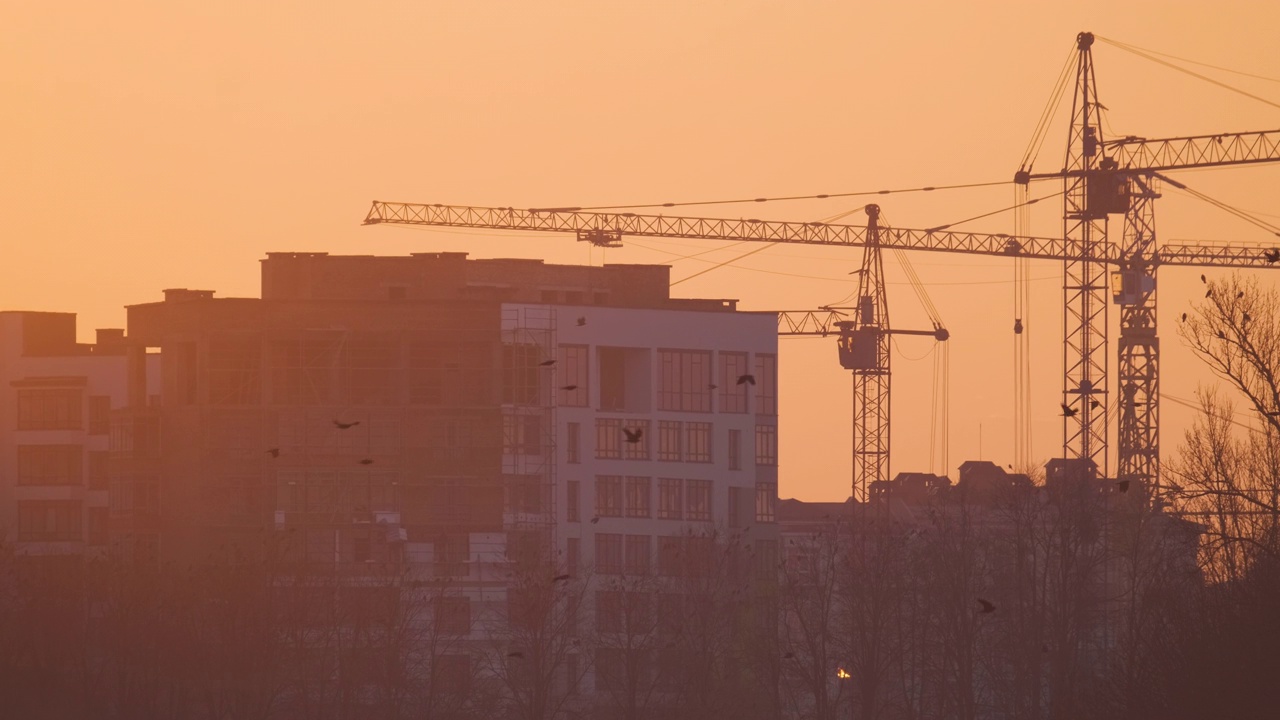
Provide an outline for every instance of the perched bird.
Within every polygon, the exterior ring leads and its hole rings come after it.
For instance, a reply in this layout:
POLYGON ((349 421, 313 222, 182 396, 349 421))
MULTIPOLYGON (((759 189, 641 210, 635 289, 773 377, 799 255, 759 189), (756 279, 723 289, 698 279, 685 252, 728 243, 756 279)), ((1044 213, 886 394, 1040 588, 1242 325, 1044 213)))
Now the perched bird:
POLYGON ((562 582, 571 579, 571 575, 567 574, 561 574, 563 575, 558 575, 553 578, 551 582, 562 582))
POLYGON ((1202 282, 1203 283, 1207 283, 1207 279, 1205 275, 1201 273, 1200 278, 1202 282))
POLYGON ((1208 298, 1212 297, 1212 289, 1206 290, 1205 297, 1208 298))
POLYGON ((577 318, 576 325, 580 327, 587 325, 587 320, 585 316, 581 316, 577 318))
POLYGON ((509 658, 524 659, 524 654, 519 651, 512 651, 507 654, 507 657, 509 658))
POLYGON ((1092 399, 1090 401, 1090 407, 1092 408, 1096 408, 1100 406, 1101 405, 1100 401, 1092 399))
POLYGON ((268 453, 273 458, 278 458, 280 453, 279 448, 272 448, 265 451, 267 455, 268 453))
POLYGON ((538 366, 544 367, 548 367, 552 366, 556 363, 556 359, 550 359, 541 362, 538 366))
POLYGON ((368 458, 364 458, 359 461, 359 464, 364 465, 371 465, 375 462, 372 459, 368 458))
POLYGON ((337 420, 333 420, 333 424, 337 429, 344 430, 349 429, 360 424, 360 421, 355 421, 348 423, 344 423, 337 420))
POLYGON ((598 516, 592 518, 589 522, 594 525, 594 524, 598 524, 598 523, 600 519, 598 516))
POLYGON ((754 376, 751 374, 743 374, 738 377, 736 383, 738 385, 746 384, 755 385, 756 383, 754 376))
POLYGON ((1127 493, 1130 487, 1131 480, 1125 479, 1126 480, 1121 480, 1116 483, 1119 492, 1123 493, 1127 493))
POLYGON ((577 389, 579 387, 575 384, 570 384, 561 387, 562 390, 568 391, 572 391, 577 389))
POLYGON ((1242 315, 1242 321, 1245 322, 1249 322, 1251 321, 1251 317, 1249 313, 1245 312, 1242 315))
POLYGON ((1243 291, 1239 291, 1237 295, 1237 299, 1240 299, 1244 297, 1244 293, 1243 291))
POLYGON ((1280 248, 1273 248, 1268 250, 1264 251, 1264 258, 1268 264, 1275 264, 1280 261, 1280 248))
POLYGON ((1061 407, 1063 411, 1062 416, 1065 417, 1074 417, 1079 411, 1062 402, 1061 407))
POLYGON ((634 444, 640 442, 643 436, 643 429, 641 428, 632 429, 623 427, 622 430, 628 443, 634 444))
POLYGON ((783 659, 793 659, 795 656, 793 652, 788 652, 783 655, 783 659))
POLYGON ((1181 318, 1181 319, 1184 323, 1188 318, 1188 314, 1186 313, 1182 313, 1181 318))
POLYGON ((987 614, 994 613, 997 607, 992 603, 982 598, 977 598, 977 600, 981 605, 980 614, 987 614))

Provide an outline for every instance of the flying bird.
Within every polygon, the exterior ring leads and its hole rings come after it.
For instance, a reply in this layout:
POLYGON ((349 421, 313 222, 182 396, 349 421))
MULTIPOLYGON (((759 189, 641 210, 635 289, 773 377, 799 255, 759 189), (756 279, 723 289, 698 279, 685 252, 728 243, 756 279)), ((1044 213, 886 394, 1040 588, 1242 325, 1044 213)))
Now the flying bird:
POLYGON ((1065 417, 1074 417, 1079 411, 1064 403, 1060 404, 1063 411, 1062 416, 1065 417))
POLYGON ((509 658, 524 659, 524 654, 519 651, 512 651, 507 654, 507 657, 509 658))
POLYGON ((592 518, 589 522, 592 524, 598 524, 598 523, 600 519, 598 516, 592 518))
POLYGON ((368 458, 364 458, 359 461, 359 464, 364 465, 371 465, 375 462, 372 459, 368 458))
POLYGON ((278 458, 280 453, 279 448, 272 448, 265 450, 266 454, 270 454, 272 458, 278 458))
POLYGON ((587 325, 587 320, 585 316, 581 316, 577 318, 576 325, 580 327, 587 325))
POLYGON ((641 441, 643 434, 643 428, 637 428, 633 430, 629 428, 623 427, 622 430, 625 436, 627 442, 633 444, 638 443, 641 441))
POLYGON ((1273 248, 1268 250, 1264 251, 1264 258, 1268 264, 1275 264, 1280 261, 1280 248, 1273 248))
POLYGON ((743 374, 738 377, 736 383, 738 385, 746 384, 755 385, 756 383, 754 376, 751 374, 743 374))
POLYGON ((337 420, 333 420, 332 422, 337 429, 344 430, 349 429, 360 424, 360 421, 354 421, 349 423, 345 423, 337 420))
POLYGON ((788 652, 783 655, 783 659, 793 659, 795 656, 793 652, 788 652))
POLYGON ((1121 480, 1116 483, 1119 492, 1123 493, 1127 493, 1130 487, 1131 481, 1132 480, 1127 479, 1121 480))
POLYGON ((571 575, 567 574, 561 574, 563 575, 558 575, 553 578, 551 582, 562 582, 571 579, 571 575))
POLYGON ((708 385, 709 390, 714 390, 718 388, 717 384, 712 383, 708 385))
POLYGON ((561 387, 560 389, 567 391, 572 391, 577 389, 579 387, 575 384, 570 384, 561 387))
POLYGON ((977 598, 977 600, 981 605, 980 614, 990 614, 995 612, 996 606, 992 603, 982 598, 977 598))
POLYGON ((550 359, 541 362, 538 366, 544 367, 548 367, 552 366, 556 363, 556 359, 550 359))

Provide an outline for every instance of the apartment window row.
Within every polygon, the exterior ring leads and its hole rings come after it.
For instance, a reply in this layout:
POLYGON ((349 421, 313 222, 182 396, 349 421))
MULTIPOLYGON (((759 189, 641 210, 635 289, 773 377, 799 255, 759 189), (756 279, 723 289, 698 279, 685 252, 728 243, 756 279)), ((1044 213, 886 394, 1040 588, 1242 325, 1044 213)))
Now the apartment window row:
POLYGON ((82 389, 48 388, 19 388, 17 392, 17 408, 16 417, 18 430, 77 430, 83 428, 82 389))
POLYGON ((647 575, 651 568, 652 541, 650 536, 613 533, 596 533, 594 537, 595 547, 595 562, 596 572, 603 574, 623 574, 635 576, 647 575))
POLYGON ((658 426, 659 439, 657 457, 661 461, 709 463, 713 461, 712 444, 712 423, 705 422, 659 421, 658 426))
MULTIPOLYGON (((650 422, 646 420, 624 420, 620 418, 596 418, 596 459, 650 460, 650 422)), ((570 438, 578 431, 570 428, 570 438)), ((576 457, 576 441, 570 440, 574 444, 576 457)))
POLYGON ((658 478, 658 519, 701 521, 710 521, 713 515, 712 494, 712 483, 708 480, 668 478, 658 478))
MULTIPOLYGON (((84 457, 83 447, 79 445, 55 444, 42 444, 38 445, 18 445, 17 450, 17 484, 22 485, 41 485, 78 486, 82 484, 84 457)), ((95 467, 95 471, 102 473, 106 469, 95 467)))
MULTIPOLYGON (((82 539, 82 503, 77 500, 31 500, 33 501, 17 501, 18 541, 76 541, 82 539)), ((102 522, 99 515, 96 522, 102 522)))
MULTIPOLYGON (((595 478, 595 518, 618 517, 653 518, 653 486, 651 477, 603 475, 595 478)), ((662 519, 709 521, 713 519, 712 484, 711 480, 668 478, 658 478, 657 518, 662 519)), ((580 521, 578 481, 567 481, 567 519, 571 522, 580 521)))

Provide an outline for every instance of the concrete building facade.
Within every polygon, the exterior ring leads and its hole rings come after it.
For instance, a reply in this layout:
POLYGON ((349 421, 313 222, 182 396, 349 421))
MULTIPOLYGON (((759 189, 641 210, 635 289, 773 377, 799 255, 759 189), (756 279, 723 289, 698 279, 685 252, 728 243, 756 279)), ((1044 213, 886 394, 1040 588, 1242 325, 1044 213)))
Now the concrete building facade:
MULTIPOLYGON (((0 540, 24 555, 55 556, 97 555, 105 551, 108 540, 109 449, 112 412, 126 405, 126 341, 123 330, 98 329, 95 343, 78 343, 74 313, 0 311, 0 540)), ((141 387, 145 397, 154 397, 157 386, 141 387)), ((149 361, 158 368, 158 357, 149 361)))

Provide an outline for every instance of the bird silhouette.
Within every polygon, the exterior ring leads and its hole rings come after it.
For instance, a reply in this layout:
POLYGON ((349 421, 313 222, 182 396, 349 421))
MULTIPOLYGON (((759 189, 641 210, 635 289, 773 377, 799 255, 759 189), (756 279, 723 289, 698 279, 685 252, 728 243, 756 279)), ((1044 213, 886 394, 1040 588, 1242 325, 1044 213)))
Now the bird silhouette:
POLYGON ((344 430, 349 429, 355 426, 360 425, 360 421, 354 421, 349 423, 345 423, 337 420, 333 420, 332 422, 337 429, 344 430))
POLYGON ((1182 313, 1181 318, 1181 319, 1184 323, 1188 318, 1188 314, 1186 313, 1182 313))
POLYGON ((553 578, 551 582, 562 582, 571 579, 571 575, 567 574, 561 574, 563 575, 558 575, 553 578))
POLYGON ((265 450, 266 454, 270 454, 272 458, 278 458, 280 453, 279 448, 272 448, 265 450))
POLYGON ((783 659, 793 659, 795 656, 793 652, 788 652, 783 655, 783 659))
POLYGON ((1131 481, 1132 480, 1127 479, 1121 480, 1116 483, 1117 488, 1119 492, 1123 493, 1127 493, 1130 487, 1131 481))
POLYGON ((1237 299, 1240 299, 1244 297, 1244 292, 1240 290, 1237 294, 1237 299))
POLYGON ((1090 402, 1090 407, 1093 408, 1097 408, 1101 406, 1101 402, 1097 400, 1091 399, 1090 402))
POLYGON ((1212 295, 1212 289, 1208 289, 1205 294, 1205 298, 1210 298, 1212 295))
POLYGON ((581 316, 577 318, 576 325, 580 327, 587 325, 587 320, 585 316, 581 316))
POLYGON ((1207 279, 1205 275, 1201 273, 1200 278, 1202 282, 1203 283, 1207 283, 1207 279))
POLYGON ((1074 417, 1078 412, 1078 410, 1073 408, 1066 404, 1062 402, 1060 405, 1063 411, 1062 416, 1065 417, 1074 417))
POLYGON ((977 598, 977 600, 981 605, 980 614, 990 614, 995 612, 996 608, 994 604, 982 598, 977 598))
POLYGON ((1280 248, 1273 248, 1268 250, 1264 251, 1264 258, 1268 264, 1275 264, 1280 261, 1280 248))
POLYGON ((524 654, 519 651, 512 651, 507 654, 507 657, 509 658, 524 659, 524 654))
POLYGON ((577 389, 579 387, 575 384, 570 384, 561 387, 562 390, 568 391, 572 391, 577 389))
POLYGON ((1242 315, 1242 321, 1245 322, 1249 322, 1251 321, 1251 317, 1249 313, 1245 312, 1242 315))
POLYGON ((372 459, 368 458, 364 458, 359 461, 359 464, 364 465, 371 465, 375 462, 372 459))
POLYGON ((708 385, 709 390, 714 390, 718 388, 717 384, 712 383, 708 385))
POLYGON ((555 359, 550 359, 541 362, 538 366, 545 367, 549 367, 555 365, 556 361, 555 359))
POLYGON ((594 525, 594 524, 598 524, 598 523, 600 519, 597 515, 596 517, 591 518, 590 523, 594 525))
POLYGON ((754 376, 751 374, 743 374, 738 377, 736 383, 738 385, 746 384, 755 385, 756 383, 754 376))
POLYGON ((637 428, 633 430, 629 428, 623 427, 622 430, 625 436, 626 442, 633 444, 639 443, 643 436, 643 428, 637 428))

